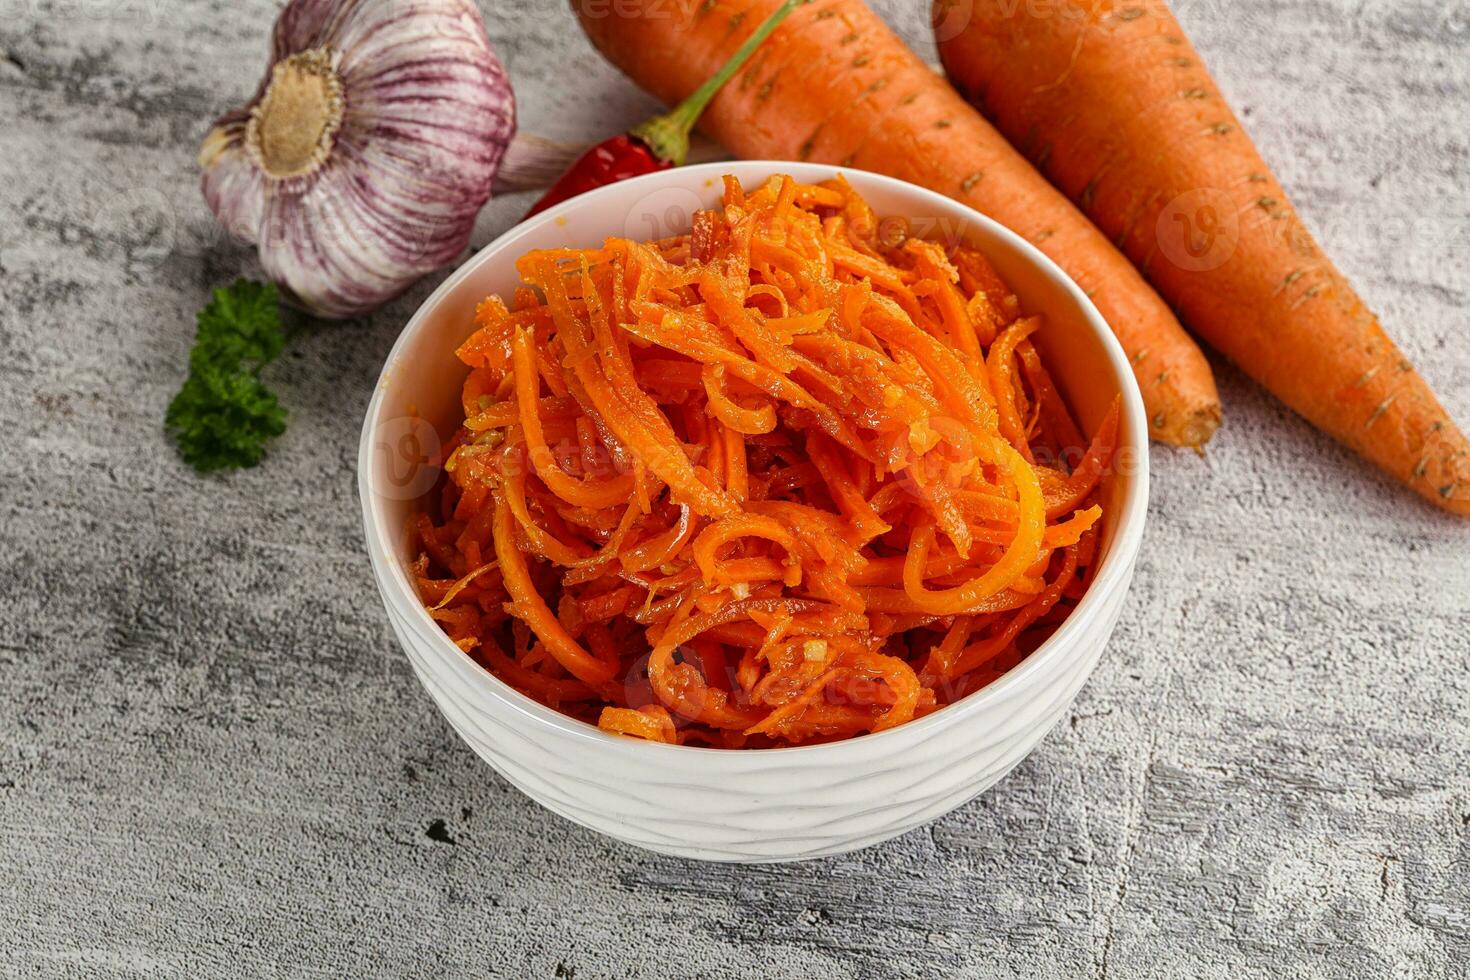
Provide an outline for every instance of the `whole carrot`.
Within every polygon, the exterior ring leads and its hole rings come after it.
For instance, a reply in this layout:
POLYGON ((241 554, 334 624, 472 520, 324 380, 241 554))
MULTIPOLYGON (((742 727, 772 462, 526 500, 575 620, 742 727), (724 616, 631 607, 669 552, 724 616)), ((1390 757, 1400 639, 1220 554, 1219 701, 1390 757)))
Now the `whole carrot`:
POLYGON ((1307 231, 1165 3, 1160 0, 1055 0, 1042 11, 1009 0, 938 0, 932 10, 943 63, 956 86, 1126 253, 1193 330, 1307 419, 1440 507, 1470 515, 1470 446, 1423 380, 1307 231))
MULTIPOLYGON (((716 94, 700 121, 703 130, 741 157, 825 162, 893 175, 933 189, 972 206, 1017 231, 1047 253, 1089 293, 1130 354, 1150 414, 1152 437, 1178 445, 1201 446, 1215 432, 1220 416, 1218 397, 1208 363, 1173 315, 1121 254, 986 122, 899 40, 861 0, 816 0, 799 8, 767 39, 751 62, 716 94)), ((688 96, 780 4, 775 0, 618 0, 571 0, 583 26, 597 47, 640 85, 671 105, 688 96)))

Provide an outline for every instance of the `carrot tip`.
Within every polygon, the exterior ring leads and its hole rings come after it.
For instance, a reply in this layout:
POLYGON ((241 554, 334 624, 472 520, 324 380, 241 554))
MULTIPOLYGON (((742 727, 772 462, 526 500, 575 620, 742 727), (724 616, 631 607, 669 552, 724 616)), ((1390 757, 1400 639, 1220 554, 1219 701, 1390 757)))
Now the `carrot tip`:
POLYGON ((1203 447, 1210 441, 1222 422, 1222 413, 1218 403, 1197 408, 1179 417, 1171 417, 1164 413, 1158 413, 1150 420, 1149 433, 1151 439, 1171 445, 1194 449, 1202 453, 1203 447))

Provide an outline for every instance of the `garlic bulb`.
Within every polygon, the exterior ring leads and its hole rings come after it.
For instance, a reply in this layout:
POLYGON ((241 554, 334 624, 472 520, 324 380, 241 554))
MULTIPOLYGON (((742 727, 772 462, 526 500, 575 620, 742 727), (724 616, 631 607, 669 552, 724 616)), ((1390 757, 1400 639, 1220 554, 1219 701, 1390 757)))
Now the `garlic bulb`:
POLYGON ((208 205, 229 232, 256 244, 266 273, 311 311, 327 317, 346 317, 371 310, 462 253, 515 130, 515 103, 509 80, 490 46, 479 12, 470 0, 291 0, 275 22, 271 67, 251 103, 220 118, 201 147, 202 189, 208 205))

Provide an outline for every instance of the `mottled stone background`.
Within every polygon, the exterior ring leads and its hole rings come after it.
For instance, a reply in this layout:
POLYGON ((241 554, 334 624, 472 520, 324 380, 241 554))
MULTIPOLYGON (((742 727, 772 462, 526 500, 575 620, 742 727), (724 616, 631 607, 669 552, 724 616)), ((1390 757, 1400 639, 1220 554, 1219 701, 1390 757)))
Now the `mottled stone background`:
MULTIPOLYGON (((387 632, 362 549, 353 473, 359 422, 383 355, 431 281, 368 321, 310 332, 267 375, 293 416, 289 431, 257 470, 203 479, 178 462, 159 423, 183 370, 196 312, 211 287, 256 270, 252 254, 218 240, 196 190, 195 149, 211 118, 251 92, 262 69, 272 3, 0 0, 0 693, 0 975, 246 977, 386 973, 588 978, 609 976, 1464 977, 1470 966, 1470 532, 1359 465, 1224 364, 1217 364, 1228 420, 1206 456, 1157 451, 1151 522, 1136 583, 1111 649, 1071 715, 1014 774, 977 802, 895 842, 835 860, 781 868, 702 866, 634 851, 559 820, 517 794, 462 746, 415 682, 387 632)), ((1462 421, 1470 421, 1470 8, 1461 0, 1180 0, 1181 16, 1306 218, 1462 421)), ((635 122, 653 107, 594 54, 557 0, 483 0, 490 31, 518 88, 524 130, 587 139, 635 122)), ((884 0, 882 12, 929 56, 919 2, 884 0)), ((506 198, 483 213, 477 247, 508 227, 527 201, 506 198)))

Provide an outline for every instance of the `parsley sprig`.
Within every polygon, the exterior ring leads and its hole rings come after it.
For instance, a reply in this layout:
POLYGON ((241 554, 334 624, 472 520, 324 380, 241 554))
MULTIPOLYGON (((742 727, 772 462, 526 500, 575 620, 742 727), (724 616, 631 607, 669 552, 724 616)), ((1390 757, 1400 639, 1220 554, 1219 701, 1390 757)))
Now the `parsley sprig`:
POLYGON ((277 287, 242 279, 227 288, 215 288, 212 301, 198 313, 196 340, 189 359, 190 374, 168 408, 164 422, 185 460, 201 472, 256 465, 264 455, 266 444, 285 430, 287 412, 258 378, 260 370, 280 354, 286 339, 279 312, 277 287))

